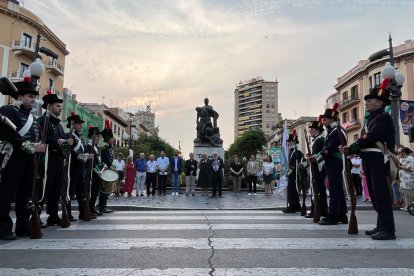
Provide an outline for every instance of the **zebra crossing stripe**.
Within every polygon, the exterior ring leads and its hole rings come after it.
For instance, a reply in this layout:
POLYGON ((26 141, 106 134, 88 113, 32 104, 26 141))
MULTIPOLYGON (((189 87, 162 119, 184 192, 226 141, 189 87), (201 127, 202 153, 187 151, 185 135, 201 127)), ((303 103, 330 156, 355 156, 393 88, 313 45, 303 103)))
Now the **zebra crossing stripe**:
MULTIPOLYGON (((77 275, 104 276, 120 275, 121 276, 133 276, 137 275, 144 276, 162 276, 166 275, 189 276, 203 276, 208 275, 210 269, 206 268, 179 268, 157 269, 117 268, 70 268, 48 269, 39 268, 35 269, 26 269, 0 268, 0 275, 12 275, 16 276, 37 275, 49 276, 60 275, 72 276, 77 275)), ((323 275, 336 276, 344 275, 365 276, 369 275, 384 276, 397 276, 414 275, 414 269, 408 268, 341 268, 337 269, 331 268, 215 268, 214 275, 219 276, 259 275, 264 276, 276 275, 283 276, 323 275)))
MULTIPOLYGON (((304 250, 357 249, 389 249, 402 250, 414 248, 414 238, 403 238, 391 241, 377 241, 373 240, 369 238, 233 238, 211 238, 212 244, 215 250, 228 249, 233 249, 237 250, 246 249, 271 249, 275 250, 298 249, 304 250)), ((46 239, 36 240, 24 239, 2 244, 0 246, 0 250, 68 250, 72 249, 81 250, 112 250, 144 248, 149 249, 182 248, 205 249, 203 250, 211 249, 208 243, 208 239, 198 238, 193 239, 171 238, 133 238, 129 239, 121 238, 114 238, 112 239, 46 239)))
MULTIPOLYGON (((349 225, 345 224, 326 226, 321 226, 317 224, 167 224, 163 223, 157 224, 96 224, 80 222, 82 223, 73 224, 68 228, 58 228, 57 231, 77 231, 81 230, 90 231, 100 231, 123 230, 129 231, 133 230, 137 231, 142 230, 209 230, 211 225, 213 230, 308 230, 327 231, 325 230, 334 231, 346 231, 349 225)), ((358 226, 360 231, 372 229, 376 225, 366 224, 361 224, 358 226)))

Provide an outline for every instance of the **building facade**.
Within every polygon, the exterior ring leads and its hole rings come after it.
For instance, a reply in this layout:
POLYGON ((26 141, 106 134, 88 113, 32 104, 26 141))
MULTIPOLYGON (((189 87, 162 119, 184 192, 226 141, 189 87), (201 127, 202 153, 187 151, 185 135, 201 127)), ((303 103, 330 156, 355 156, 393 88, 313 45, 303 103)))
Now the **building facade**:
MULTIPOLYGON (((113 132, 115 140, 114 145, 117 147, 125 147, 125 142, 123 139, 124 133, 126 133, 126 129, 128 126, 128 122, 126 121, 109 107, 103 104, 93 103, 84 103, 80 104, 92 111, 103 117, 103 123, 107 119, 109 120, 111 128, 113 132)), ((100 130, 104 128, 104 123, 100 126, 100 130)))
MULTIPOLYGON (((341 77, 337 77, 337 82, 334 87, 337 92, 329 96, 327 100, 327 107, 331 107, 331 103, 339 102, 340 121, 341 125, 348 132, 348 144, 359 138, 364 123, 365 111, 364 96, 369 93, 369 89, 381 83, 381 71, 387 61, 389 61, 389 56, 386 56, 376 61, 363 60, 359 61, 357 65, 341 77)), ((405 82, 401 90, 402 93, 401 100, 414 100, 414 41, 410 39, 403 44, 393 47, 395 65, 405 77, 405 82)), ((409 145, 408 136, 404 134, 400 126, 400 142, 404 145, 409 145)))
POLYGON ((136 124, 142 124, 143 126, 147 131, 149 135, 153 135, 158 136, 159 131, 159 127, 157 126, 156 128, 155 123, 155 112, 152 111, 150 105, 147 105, 146 111, 142 110, 137 111, 134 115, 134 119, 136 122, 136 124))
POLYGON ((272 129, 281 119, 280 113, 278 113, 278 81, 266 81, 260 77, 256 77, 249 80, 241 81, 238 83, 234 92, 235 109, 234 120, 234 139, 242 135, 247 129, 261 129, 269 137, 272 133, 272 129))
MULTIPOLYGON (((40 82, 39 99, 49 90, 51 90, 62 97, 64 79, 65 57, 69 54, 64 43, 47 27, 41 19, 26 9, 19 5, 19 2, 15 0, 0 0, 0 24, 1 28, 0 35, 0 73, 1 77, 9 77, 13 82, 23 80, 23 73, 34 60, 36 43, 40 34, 39 46, 50 50, 58 55, 56 59, 41 53, 38 54, 45 68, 45 70, 39 81, 40 82)), ((7 97, 1 97, 0 104, 7 104, 12 100, 7 97)))
POLYGON ((305 129, 309 138, 309 132, 308 125, 313 121, 317 121, 317 117, 306 116, 302 116, 295 120, 289 119, 282 120, 275 125, 272 129, 273 134, 269 137, 267 145, 269 147, 280 147, 282 142, 283 137, 284 125, 286 124, 289 134, 292 134, 294 129, 296 131, 298 138, 299 143, 298 147, 303 153, 307 153, 307 148, 305 134, 305 129))
POLYGON ((71 112, 74 112, 81 117, 84 122, 83 126, 82 133, 84 133, 85 140, 87 135, 89 126, 96 126, 102 129, 104 122, 102 115, 97 112, 93 111, 80 103, 76 99, 76 95, 71 93, 70 89, 63 89, 62 97, 64 101, 63 103, 62 118, 63 118, 62 123, 63 127, 68 130, 66 126, 67 124, 67 118, 70 116, 71 112))

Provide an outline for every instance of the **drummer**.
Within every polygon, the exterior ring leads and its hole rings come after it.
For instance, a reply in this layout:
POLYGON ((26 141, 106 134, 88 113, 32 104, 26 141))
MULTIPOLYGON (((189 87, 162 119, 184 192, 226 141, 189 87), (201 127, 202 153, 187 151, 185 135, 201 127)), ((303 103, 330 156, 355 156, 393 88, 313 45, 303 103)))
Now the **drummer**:
MULTIPOLYGON (((113 153, 112 146, 114 142, 114 138, 112 130, 108 119, 106 119, 105 122, 105 128, 101 131, 101 135, 103 139, 103 145, 101 151, 101 161, 105 164, 107 168, 112 168, 114 157, 113 153)), ((108 194, 104 193, 103 194, 101 190, 99 197, 99 211, 103 213, 110 213, 114 211, 109 209, 107 207, 108 194)))

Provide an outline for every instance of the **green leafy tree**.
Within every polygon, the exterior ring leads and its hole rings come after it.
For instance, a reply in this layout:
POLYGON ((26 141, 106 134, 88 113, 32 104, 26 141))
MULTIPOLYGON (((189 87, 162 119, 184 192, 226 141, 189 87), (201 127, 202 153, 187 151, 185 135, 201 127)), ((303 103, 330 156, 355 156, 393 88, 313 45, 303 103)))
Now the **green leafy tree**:
MULTIPOLYGON (((134 153, 134 159, 137 159, 140 153, 144 153, 147 159, 149 155, 153 154, 156 158, 160 156, 160 151, 164 151, 167 157, 172 157, 175 149, 166 141, 157 136, 148 136, 144 134, 139 137, 137 142, 133 145, 132 149, 134 153)), ((123 152, 124 156, 128 156, 128 149, 124 148, 120 148, 118 152, 123 152)))

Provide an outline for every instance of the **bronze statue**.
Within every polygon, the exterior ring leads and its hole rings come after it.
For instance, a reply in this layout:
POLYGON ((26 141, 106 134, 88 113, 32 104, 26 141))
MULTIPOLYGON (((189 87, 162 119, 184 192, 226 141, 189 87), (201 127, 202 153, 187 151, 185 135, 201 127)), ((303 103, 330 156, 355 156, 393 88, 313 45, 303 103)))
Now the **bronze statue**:
POLYGON ((205 97, 204 101, 205 105, 201 107, 196 107, 197 117, 196 121, 197 127, 197 138, 194 140, 195 146, 210 146, 221 147, 223 142, 220 138, 219 128, 217 126, 217 120, 219 115, 213 108, 209 103, 209 99, 205 97), (213 123, 212 119, 213 117, 213 123))

